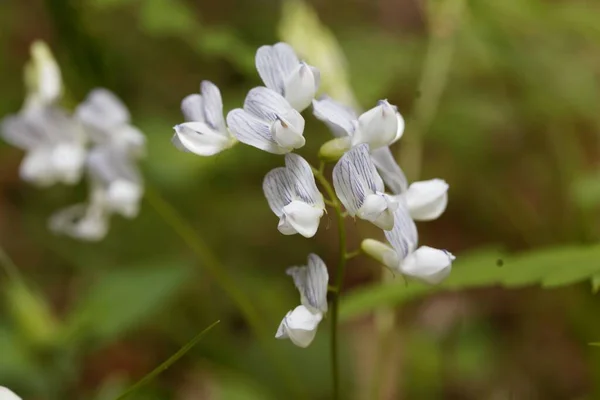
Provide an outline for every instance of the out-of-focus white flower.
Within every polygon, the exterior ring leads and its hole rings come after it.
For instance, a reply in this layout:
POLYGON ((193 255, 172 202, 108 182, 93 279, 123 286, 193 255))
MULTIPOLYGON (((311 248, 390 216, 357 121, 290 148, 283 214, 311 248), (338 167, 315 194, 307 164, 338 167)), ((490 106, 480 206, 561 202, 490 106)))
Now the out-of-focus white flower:
POLYGON ((71 206, 57 212, 50 218, 49 225, 50 229, 58 234, 64 234, 80 240, 95 241, 103 239, 108 232, 111 214, 119 214, 130 219, 136 217, 139 211, 139 207, 143 194, 143 185, 141 176, 131 156, 126 149, 112 145, 99 145, 90 151, 87 163, 90 182, 90 197, 87 204, 79 204, 71 206))
POLYGON ((316 232, 325 208, 322 194, 318 190, 311 168, 307 161, 295 154, 286 154, 285 159, 286 166, 273 169, 265 176, 263 183, 263 189, 271 210, 280 218, 278 226, 279 231, 285 235, 289 235, 298 233, 305 237, 312 237, 316 232))
POLYGON ((25 108, 18 114, 6 117, 2 122, 2 135, 7 142, 26 151, 26 155, 21 164, 20 173, 22 179, 42 187, 46 187, 58 183, 73 184, 79 181, 81 176, 85 159, 85 138, 78 124, 61 109, 55 106, 25 108))
POLYGON ((119 98, 109 90, 102 88, 98 88, 91 91, 86 98, 77 108, 75 112, 76 118, 81 121, 87 133, 95 144, 111 144, 124 149, 132 154, 141 155, 145 153, 145 137, 141 131, 130 123, 130 114, 128 110, 119 98))
POLYGON ((58 101, 62 94, 62 83, 61 72, 58 64, 54 58, 51 51, 45 42, 41 41, 34 41, 30 48, 31 60, 25 65, 25 81, 27 89, 27 95, 24 108, 30 108, 41 107, 54 104, 58 101))
POLYGON ((305 139, 303 135, 305 122, 302 116, 278 93, 265 87, 257 87, 250 90, 244 102, 244 108, 231 110, 227 116, 227 124, 229 128, 239 141, 268 152, 275 154, 286 154, 305 145, 305 139))
POLYGON ((325 96, 318 100, 313 100, 313 113, 320 120, 325 122, 336 136, 349 136, 351 139, 350 144, 353 146, 364 143, 368 144, 372 150, 389 145, 400 139, 404 131, 405 124, 403 119, 396 107, 392 105, 386 100, 380 100, 376 106, 357 117, 356 113, 350 108, 336 102, 330 98, 325 96))
POLYGON ((291 267, 286 271, 288 275, 292 276, 295 285, 301 295, 301 305, 288 312, 282 321, 278 329, 275 337, 279 339, 284 339, 289 338, 295 345, 305 348, 312 342, 315 336, 318 325, 327 311, 327 291, 329 278, 327 268, 325 264, 321 258, 315 254, 308 255, 308 262, 307 266, 297 267, 291 267))
POLYGON ((0 386, 0 400, 23 400, 13 392, 7 388, 2 386, 0 386))
POLYGON ((416 227, 407 209, 404 204, 400 204, 394 215, 395 222, 392 230, 384 233, 392 247, 372 239, 366 239, 361 246, 364 251, 388 267, 405 275, 418 279, 430 284, 438 284, 448 276, 451 270, 451 264, 455 258, 450 252, 425 246, 417 248, 418 240, 418 235, 416 227))
POLYGON ((351 216, 356 216, 369 221, 384 230, 391 230, 394 225, 393 213, 398 207, 398 201, 391 196, 384 193, 384 183, 378 173, 369 153, 368 144, 360 144, 350 150, 340 158, 333 171, 333 182, 336 194, 351 216))
POLYGON ((388 187, 399 201, 405 202, 411 216, 414 220, 423 221, 433 220, 437 218, 445 211, 448 199, 447 194, 449 186, 443 179, 433 179, 414 182, 409 186, 405 175, 397 163, 388 147, 384 147, 371 152, 372 158, 383 180, 388 187))
POLYGON ((190 94, 181 101, 181 109, 186 122, 175 126, 175 134, 172 140, 173 144, 180 150, 194 153, 203 156, 208 156, 216 154, 234 145, 237 141, 227 128, 223 114, 223 107, 221 94, 217 86, 209 81, 201 81, 201 94, 190 94))
POLYGON ((307 108, 311 103, 314 98, 319 86, 320 76, 318 69, 300 61, 291 46, 286 43, 281 42, 271 46, 263 46, 258 49, 256 55, 256 67, 260 76, 266 87, 277 92, 285 98, 293 108, 300 112, 307 108))

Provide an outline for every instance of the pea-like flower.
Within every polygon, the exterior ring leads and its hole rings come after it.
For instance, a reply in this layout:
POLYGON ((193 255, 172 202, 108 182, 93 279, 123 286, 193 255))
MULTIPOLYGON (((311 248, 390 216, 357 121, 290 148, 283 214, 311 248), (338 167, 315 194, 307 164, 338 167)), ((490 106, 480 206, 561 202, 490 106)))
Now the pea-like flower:
POLYGON ((403 134, 405 125, 404 121, 396 106, 391 105, 387 100, 380 100, 377 105, 359 116, 350 108, 334 101, 330 98, 325 96, 319 100, 313 100, 313 112, 316 118, 326 123, 337 137, 349 137, 349 146, 355 146, 362 143, 368 143, 371 149, 375 149, 389 145, 400 139, 403 134))
POLYGON ((305 140, 303 135, 305 122, 302 116, 278 93, 265 87, 257 87, 250 90, 245 99, 243 109, 234 109, 227 114, 227 123, 231 131, 239 141, 249 145, 274 154, 284 154, 304 146, 305 140))
POLYGON ((286 43, 281 42, 271 46, 262 46, 257 51, 255 60, 257 70, 266 87, 278 93, 284 97, 294 109, 300 112, 307 108, 311 103, 314 98, 319 86, 320 80, 320 74, 317 68, 300 61, 291 46, 286 43))
POLYGON ((371 156, 384 182, 399 201, 405 202, 412 218, 419 221, 427 221, 437 219, 445 210, 447 205, 448 199, 447 193, 449 186, 443 179, 433 179, 414 182, 409 186, 405 175, 400 167, 396 162, 389 148, 385 147, 372 151, 371 156))
POLYGON ((430 284, 438 284, 448 276, 451 270, 451 265, 455 258, 450 252, 426 246, 417 247, 418 243, 418 235, 416 227, 407 209, 404 204, 400 204, 394 215, 395 222, 392 230, 384 233, 391 246, 372 239, 363 240, 361 247, 363 251, 393 270, 400 272, 404 275, 418 279, 430 284))
POLYGON ((217 86, 209 81, 201 81, 200 94, 190 94, 181 101, 181 109, 186 121, 174 127, 175 133, 172 140, 173 144, 180 150, 194 153, 203 156, 210 156, 218 153, 233 146, 237 141, 227 128, 223 114, 223 106, 221 94, 217 86))
POLYGON ((289 235, 298 233, 306 238, 314 236, 318 228, 320 220, 325 210, 325 206, 322 194, 318 190, 310 165, 301 156, 294 154, 286 154, 285 159, 285 167, 276 168, 267 173, 263 182, 263 189, 271 210, 280 218, 278 230, 285 235, 289 235))
POLYGON ((285 272, 293 278, 295 286, 299 290, 301 297, 301 305, 288 312, 282 321, 278 329, 275 337, 279 339, 284 339, 289 338, 295 345, 305 348, 312 342, 315 336, 318 325, 322 319, 328 308, 327 301, 327 291, 329 278, 327 268, 325 264, 321 258, 315 254, 309 254, 307 266, 295 267, 290 268, 285 272))
POLYGON ((398 207, 398 202, 395 198, 384 193, 384 184, 370 156, 368 144, 360 144, 350 150, 340 158, 333 171, 333 182, 336 194, 351 216, 357 216, 362 219, 369 221, 384 230, 391 230, 394 225, 393 213, 398 207))
POLYGON ((16 395, 16 394, 6 387, 0 386, 0 400, 22 400, 22 398, 16 395))
POLYGON ((22 179, 42 187, 46 187, 57 183, 74 184, 78 182, 81 176, 85 160, 85 137, 80 127, 68 114, 57 106, 48 105, 29 107, 24 109, 18 114, 6 117, 2 123, 2 133, 5 140, 13 145, 26 151, 26 155, 20 166, 20 175, 22 179))
POLYGON ((140 155, 144 153, 146 140, 144 134, 137 128, 131 124, 131 117, 128 109, 118 97, 109 90, 102 88, 98 88, 91 91, 86 98, 76 109, 75 114, 76 118, 80 120, 91 140, 97 144, 110 144, 124 149, 131 154, 140 155))
POLYGON ((59 211, 52 216, 49 223, 50 229, 57 233, 64 234, 83 240, 99 240, 105 237, 108 231, 109 219, 112 214, 119 214, 126 218, 131 219, 137 216, 143 192, 143 184, 141 176, 133 160, 124 148, 113 145, 99 145, 91 150, 87 161, 88 173, 90 181, 90 197, 87 204, 78 204, 59 211))

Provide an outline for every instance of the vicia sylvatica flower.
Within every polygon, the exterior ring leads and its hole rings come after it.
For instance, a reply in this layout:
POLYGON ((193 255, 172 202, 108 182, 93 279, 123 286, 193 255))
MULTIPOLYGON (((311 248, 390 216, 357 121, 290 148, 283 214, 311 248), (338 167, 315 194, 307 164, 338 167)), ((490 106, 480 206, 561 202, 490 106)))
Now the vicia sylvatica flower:
POLYGON ((49 226, 52 231, 59 234, 64 234, 80 240, 96 241, 104 238, 108 232, 110 218, 112 214, 119 214, 130 219, 136 217, 139 211, 139 206, 143 193, 143 186, 142 179, 133 160, 127 150, 114 145, 100 145, 91 150, 87 162, 90 185, 90 197, 87 204, 79 204, 68 207, 55 213, 50 219, 49 226))
POLYGON ((384 193, 384 183, 378 173, 369 153, 368 144, 360 144, 350 150, 340 158, 333 171, 333 182, 336 194, 351 216, 357 216, 362 219, 369 221, 384 230, 391 230, 394 225, 393 213, 398 207, 398 202, 395 198, 384 193))
POLYGON ((282 321, 276 333, 276 338, 281 339, 289 338, 295 345, 305 348, 312 342, 315 336, 318 325, 327 311, 328 307, 327 303, 328 273, 326 265, 320 257, 315 254, 308 255, 308 262, 307 266, 289 268, 286 273, 293 278, 295 286, 299 290, 301 297, 301 305, 288 312, 282 321))
POLYGON ((231 131, 239 141, 268 152, 276 154, 284 154, 304 146, 305 140, 303 135, 305 122, 303 117, 278 93, 265 87, 257 87, 250 90, 245 100, 243 109, 234 109, 227 114, 227 123, 231 131))
POLYGON ((284 97, 294 109, 300 112, 307 108, 311 103, 318 89, 320 80, 320 72, 314 67, 310 66, 299 60, 292 47, 285 43, 280 42, 272 46, 263 46, 258 49, 256 55, 256 67, 260 76, 266 87, 278 93, 284 97))
POLYGON ((0 400, 22 400, 22 399, 9 389, 5 387, 1 386, 0 387, 0 400))
POLYGON ((181 101, 181 109, 186 121, 174 127, 175 132, 172 141, 178 149, 194 153, 203 156, 210 156, 218 153, 233 146, 237 141, 227 128, 223 114, 223 107, 221 94, 217 86, 209 81, 202 81, 200 88, 201 93, 188 95, 181 101))
POLYGON ((433 179, 414 182, 409 186, 405 175, 402 170, 396 162, 389 148, 385 147, 372 151, 372 158, 384 182, 398 200, 405 202, 412 218, 419 221, 425 221, 437 219, 445 210, 448 201, 447 194, 449 186, 443 179, 433 179))
POLYGON ((130 114, 128 110, 121 100, 109 90, 102 88, 98 88, 91 91, 86 98, 77 108, 75 112, 75 117, 81 121, 87 133, 92 141, 97 144, 110 144, 124 149, 128 152, 137 155, 143 154, 145 150, 145 137, 141 131, 130 123, 130 114))
POLYGON ((280 218, 278 226, 279 231, 285 235, 289 235, 298 233, 305 237, 312 237, 316 233, 321 218, 324 212, 325 206, 322 194, 318 190, 311 168, 307 161, 295 154, 286 154, 285 159, 285 167, 274 168, 265 177, 263 183, 263 189, 271 210, 280 218))
POLYGON ((313 111, 315 116, 326 123, 337 137, 349 137, 349 146, 355 146, 362 143, 367 143, 371 149, 375 149, 389 145, 400 139, 404 131, 405 124, 403 119, 396 107, 392 105, 386 100, 380 100, 376 106, 357 117, 356 113, 350 108, 338 103, 327 97, 324 97, 319 100, 313 100, 313 111))
POLYGON ((78 124, 64 111, 56 106, 36 107, 24 108, 20 113, 5 118, 2 123, 2 133, 5 140, 13 145, 27 151, 20 167, 21 179, 43 187, 49 186, 57 183, 74 184, 80 180, 85 160, 85 137, 78 124))
POLYGON ((417 247, 418 243, 418 235, 416 227, 407 209, 404 204, 400 204, 394 215, 395 222, 392 230, 384 233, 391 247, 385 244, 372 239, 367 239, 363 241, 361 246, 362 250, 389 268, 402 274, 431 284, 438 284, 448 276, 451 270, 451 264, 455 258, 450 252, 426 246, 417 247))

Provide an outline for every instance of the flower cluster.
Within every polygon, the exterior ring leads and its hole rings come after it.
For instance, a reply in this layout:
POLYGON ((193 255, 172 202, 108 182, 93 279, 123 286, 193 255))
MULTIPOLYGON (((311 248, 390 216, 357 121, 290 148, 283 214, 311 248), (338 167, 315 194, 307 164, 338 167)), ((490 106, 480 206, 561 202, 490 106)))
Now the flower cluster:
POLYGON ((72 114, 60 106, 62 83, 60 70, 46 45, 40 41, 32 44, 32 61, 26 67, 28 93, 24 106, 17 114, 6 117, 2 122, 2 135, 6 141, 27 152, 20 166, 21 179, 40 187, 46 187, 59 183, 71 185, 77 184, 85 173, 88 177, 90 192, 88 201, 57 211, 49 220, 50 229, 59 234, 65 234, 78 239, 94 241, 102 239, 107 234, 110 216, 115 213, 131 219, 137 215, 140 201, 143 193, 143 182, 136 163, 145 150, 145 135, 131 124, 129 111, 115 95, 106 89, 94 89, 72 114))
MULTIPOLYGON (((301 61, 289 44, 278 43, 272 46, 263 46, 256 52, 256 68, 264 84, 249 91, 242 107, 229 111, 224 118, 221 92, 212 82, 201 82, 200 94, 191 94, 183 99, 181 106, 186 122, 176 125, 172 141, 178 149, 204 156, 214 155, 240 142, 274 154, 285 154, 285 165, 268 172, 263 181, 263 189, 270 208, 279 219, 278 230, 285 235, 299 234, 308 238, 316 234, 327 203, 339 208, 341 202, 349 216, 369 221, 384 231, 390 245, 370 239, 363 241, 362 250, 388 267, 405 275, 431 283, 438 283, 449 274, 454 256, 446 251, 424 246, 417 248, 418 236, 414 220, 433 220, 446 209, 448 184, 440 179, 416 182, 409 185, 404 174, 392 156, 389 146, 401 138, 406 124, 397 109, 386 100, 380 100, 372 109, 360 114, 326 96, 315 99, 321 75, 316 68, 301 61), (304 133, 305 121, 301 113, 311 105, 314 116, 328 126, 336 138, 324 144, 319 154, 322 161, 337 161, 333 171, 334 196, 325 201, 316 184, 315 173, 324 180, 322 168, 316 169, 294 151, 306 144, 304 133)), ((324 262, 316 254, 310 254, 307 266, 287 269, 301 295, 301 304, 285 316, 276 334, 276 338, 289 338, 296 345, 306 348, 314 339, 317 327, 327 311, 328 272, 324 262)))

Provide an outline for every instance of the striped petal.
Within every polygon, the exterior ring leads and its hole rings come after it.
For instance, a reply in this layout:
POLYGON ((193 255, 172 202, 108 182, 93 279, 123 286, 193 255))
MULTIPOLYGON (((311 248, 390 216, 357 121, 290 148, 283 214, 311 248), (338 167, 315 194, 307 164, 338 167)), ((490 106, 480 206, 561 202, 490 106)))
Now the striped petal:
POLYGON ((283 339, 288 338, 297 346, 304 348, 308 347, 314 339, 318 325, 323 317, 321 313, 314 314, 304 306, 302 305, 297 307, 292 311, 288 312, 282 321, 275 336, 278 339, 283 339))
POLYGON ((389 147, 385 146, 375 150, 371 151, 371 157, 376 167, 386 186, 390 189, 393 194, 400 194, 406 191, 408 187, 406 176, 400 167, 396 162, 392 153, 389 147))
POLYGON ((312 170, 308 162, 299 155, 290 153, 285 156, 286 173, 287 173, 291 182, 293 182, 294 192, 294 198, 298 199, 309 204, 316 205, 320 207, 324 207, 323 195, 318 190, 312 170))
POLYGON ((199 94, 192 94, 185 97, 181 102, 181 110, 186 122, 204 122, 203 101, 203 97, 199 94))
POLYGON ((294 196, 294 185, 290 180, 285 167, 279 167, 268 172, 263 181, 263 190, 268 203, 272 211, 280 218, 283 214, 283 208, 293 200, 294 196))
POLYGON ((398 259, 401 261, 416 249, 418 242, 418 234, 416 226, 404 204, 400 203, 394 214, 394 225, 392 230, 384 232, 386 238, 398 255, 398 259))
POLYGON ((223 105, 220 91, 216 85, 209 81, 201 81, 201 93, 203 101, 203 105, 204 121, 213 129, 223 133, 227 132, 223 112, 223 105))
POLYGON ((295 285, 301 295, 301 300, 302 304, 314 313, 321 312, 326 313, 328 308, 327 299, 327 292, 329 277, 327 267, 321 258, 315 254, 309 254, 307 266, 293 267, 287 269, 286 273, 292 277, 295 285))
POLYGON ((274 139, 271 133, 271 124, 242 109, 234 109, 227 114, 227 124, 232 133, 240 142, 274 154, 284 154, 290 151, 281 147, 274 139))
POLYGON ((316 118, 326 123, 336 137, 347 136, 353 135, 357 125, 357 116, 351 108, 336 102, 327 96, 323 96, 318 100, 313 100, 313 113, 316 118))
POLYGON ((264 45, 258 49, 256 54, 255 61, 257 70, 266 87, 277 92, 282 95, 284 94, 286 79, 298 65, 299 61, 292 47, 286 43, 281 42, 271 46, 264 45))

